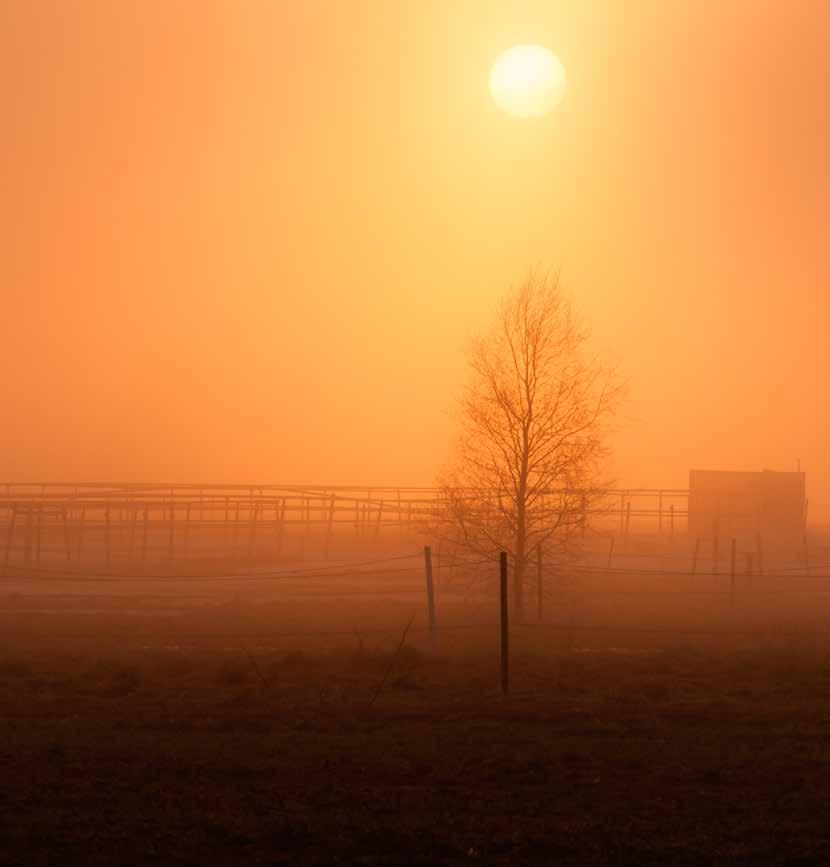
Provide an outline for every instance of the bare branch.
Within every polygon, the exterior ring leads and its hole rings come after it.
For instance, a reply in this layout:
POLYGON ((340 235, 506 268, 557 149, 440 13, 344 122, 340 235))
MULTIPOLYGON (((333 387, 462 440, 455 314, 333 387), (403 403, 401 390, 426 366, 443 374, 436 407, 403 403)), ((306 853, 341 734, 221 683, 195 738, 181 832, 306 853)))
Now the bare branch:
POLYGON ((471 345, 468 358, 470 381, 460 401, 461 428, 455 460, 442 482, 444 507, 439 516, 436 534, 481 555, 492 556, 500 549, 507 550, 513 561, 514 586, 520 586, 524 565, 531 547, 566 549, 586 525, 590 513, 602 511, 599 481, 608 422, 613 418, 622 393, 614 374, 584 352, 588 333, 575 316, 557 278, 540 277, 532 273, 501 303, 493 329, 471 345))

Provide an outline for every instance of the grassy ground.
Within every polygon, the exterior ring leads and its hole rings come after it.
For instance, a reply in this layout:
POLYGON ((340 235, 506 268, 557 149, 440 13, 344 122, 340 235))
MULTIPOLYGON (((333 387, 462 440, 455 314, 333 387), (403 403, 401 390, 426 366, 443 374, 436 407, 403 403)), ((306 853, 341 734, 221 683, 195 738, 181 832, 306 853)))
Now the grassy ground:
POLYGON ((500 697, 494 629, 450 630, 432 651, 417 620, 400 652, 396 650, 412 607, 402 600, 353 600, 322 608, 319 602, 273 603, 162 607, 153 599, 134 601, 128 615, 122 601, 53 599, 48 614, 30 612, 30 600, 7 596, 0 614, 0 863, 468 863, 814 863, 830 860, 830 645, 825 634, 766 628, 717 638, 528 628, 514 630, 512 695, 500 697), (311 625, 334 635, 293 636, 311 625))

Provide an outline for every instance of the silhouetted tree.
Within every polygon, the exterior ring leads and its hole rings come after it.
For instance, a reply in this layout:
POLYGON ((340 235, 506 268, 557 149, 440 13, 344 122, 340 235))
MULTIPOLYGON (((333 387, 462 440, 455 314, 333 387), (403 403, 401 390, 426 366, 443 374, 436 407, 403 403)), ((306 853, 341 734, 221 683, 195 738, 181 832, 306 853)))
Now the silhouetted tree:
POLYGON ((597 499, 607 423, 617 407, 620 390, 612 371, 586 353, 586 331, 575 318, 570 301, 562 292, 558 277, 546 278, 532 274, 503 300, 491 330, 471 344, 468 357, 470 377, 459 404, 460 436, 451 466, 441 479, 443 503, 438 531, 466 549, 491 557, 499 549, 508 551, 512 562, 513 605, 519 617, 522 613, 523 582, 529 558, 538 545, 548 552, 568 549, 582 534, 588 513, 597 499))

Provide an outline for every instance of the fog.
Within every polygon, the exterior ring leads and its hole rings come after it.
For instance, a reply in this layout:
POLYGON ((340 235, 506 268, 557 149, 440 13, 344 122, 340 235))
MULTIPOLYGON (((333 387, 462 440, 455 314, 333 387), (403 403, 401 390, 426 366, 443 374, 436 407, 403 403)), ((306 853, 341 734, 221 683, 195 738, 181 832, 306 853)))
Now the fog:
POLYGON ((608 476, 628 486, 685 486, 690 468, 807 470, 813 516, 827 515, 826 407, 817 396, 826 371, 826 110, 828 12, 824 4, 663 3, 418 3, 203 4, 195 21, 188 4, 69 2, 58 5, 6 3, 0 31, 4 120, 0 225, 7 242, 3 263, 1 472, 5 479, 430 484, 445 459, 467 340, 490 320, 498 299, 532 267, 558 270, 594 334, 597 350, 615 358, 630 387, 608 476), (557 51, 569 73, 567 97, 552 118, 528 127, 498 112, 486 89, 486 71, 501 46, 532 37, 557 51))
MULTIPOLYGON (((0 0, 0 632, 0 763, 6 774, 0 863, 809 863, 830 860, 826 827, 830 542, 827 375, 830 5, 822 0, 302 0, 0 0), (532 44, 562 62, 565 96, 547 115, 521 120, 498 107, 487 87, 493 61, 507 49, 532 44)), ((504 99, 527 85, 507 75, 504 99)))

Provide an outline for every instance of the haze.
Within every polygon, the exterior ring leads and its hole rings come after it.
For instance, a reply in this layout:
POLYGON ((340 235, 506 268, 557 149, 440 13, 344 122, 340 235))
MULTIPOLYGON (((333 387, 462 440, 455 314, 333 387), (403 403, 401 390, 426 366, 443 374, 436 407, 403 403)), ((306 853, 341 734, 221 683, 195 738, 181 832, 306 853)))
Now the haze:
POLYGON ((481 2, 217 3, 159 2, 1 2, 0 6, 2 299, 0 454, 3 480, 247 481, 430 484, 446 456, 468 336, 489 321, 498 298, 533 266, 557 271, 593 332, 595 349, 616 358, 630 393, 614 439, 611 475, 622 485, 686 487, 689 468, 807 470, 811 517, 830 516, 827 403, 821 390, 827 374, 829 141, 830 5, 816 2, 481 2), (544 119, 520 122, 497 110, 488 91, 488 69, 501 51, 526 41, 549 46, 568 70, 568 90, 559 108, 544 119))

